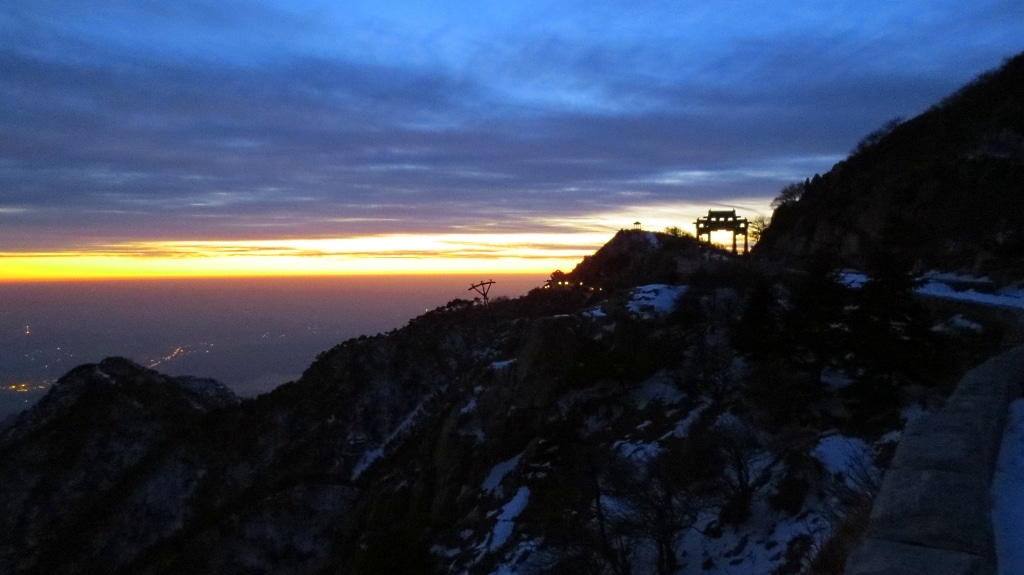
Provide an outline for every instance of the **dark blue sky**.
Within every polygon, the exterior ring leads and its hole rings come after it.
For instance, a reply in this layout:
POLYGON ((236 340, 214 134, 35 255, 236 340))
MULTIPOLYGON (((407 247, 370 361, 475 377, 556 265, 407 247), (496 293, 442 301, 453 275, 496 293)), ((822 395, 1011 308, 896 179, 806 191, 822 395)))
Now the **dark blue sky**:
POLYGON ((378 233, 554 232, 571 229, 618 229, 636 213, 673 213, 722 205, 767 212, 767 202, 784 184, 828 170, 865 135, 895 116, 913 116, 1024 47, 1024 3, 1019 0, 892 0, 667 2, 636 0, 478 2, 139 0, 5 0, 0 6, 0 252, 93 249, 131 241, 341 237, 378 233))

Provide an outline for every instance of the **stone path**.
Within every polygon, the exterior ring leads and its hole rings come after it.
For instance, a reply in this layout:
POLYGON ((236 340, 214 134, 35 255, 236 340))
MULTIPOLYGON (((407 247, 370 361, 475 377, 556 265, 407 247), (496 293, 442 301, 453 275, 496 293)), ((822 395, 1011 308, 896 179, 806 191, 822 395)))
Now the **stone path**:
POLYGON ((907 426, 874 504, 865 540, 847 561, 846 575, 994 575, 996 568, 995 549, 991 515, 990 487, 1010 402, 1020 396, 1024 375, 1024 346, 1019 346, 989 360, 965 375, 941 411, 918 419, 907 426))

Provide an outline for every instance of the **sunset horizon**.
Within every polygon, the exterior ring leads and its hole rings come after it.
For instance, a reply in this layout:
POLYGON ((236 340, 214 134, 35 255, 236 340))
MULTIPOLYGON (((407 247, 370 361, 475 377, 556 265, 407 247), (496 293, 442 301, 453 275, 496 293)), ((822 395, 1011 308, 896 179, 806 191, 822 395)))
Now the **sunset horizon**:
POLYGON ((193 0, 173 5, 116 2, 43 4, 16 0, 0 7, 0 70, 0 134, 0 281, 105 277, 188 277, 250 275, 547 272, 568 267, 635 221, 656 232, 672 226, 692 233, 693 220, 711 209, 735 209, 745 217, 771 217, 771 201, 784 186, 828 172, 867 134, 897 117, 912 117, 1020 49, 1021 9, 994 1, 962 7, 875 2, 801 9, 740 1, 729 11, 659 2, 632 7, 588 3, 491 5, 452 0, 442 10, 398 2, 333 4, 316 1, 248 0, 230 6, 193 0))
MULTIPOLYGON (((0 251, 0 282, 63 281, 116 279, 213 278, 374 275, 549 274, 556 270, 568 271, 607 242, 618 230, 635 228, 661 232, 671 228, 692 235, 690 228, 704 206, 687 205, 671 206, 666 205, 619 214, 581 217, 573 221, 536 226, 541 231, 378 233, 347 237, 215 239, 141 239, 85 243, 67 249, 0 251), (607 222, 615 220, 623 223, 617 229, 607 222)), ((750 214, 759 214, 768 208, 764 201, 747 199, 731 204, 750 214)), ((716 244, 725 245, 725 239, 716 232, 716 244)))

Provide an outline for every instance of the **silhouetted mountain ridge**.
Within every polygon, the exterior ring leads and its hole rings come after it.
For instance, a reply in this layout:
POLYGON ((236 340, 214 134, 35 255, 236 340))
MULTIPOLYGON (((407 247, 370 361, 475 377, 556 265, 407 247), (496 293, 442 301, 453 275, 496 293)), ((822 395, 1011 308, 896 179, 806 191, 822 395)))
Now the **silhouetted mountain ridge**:
POLYGON ((774 213, 771 224, 754 250, 758 256, 793 262, 824 253, 835 255, 849 266, 866 267, 871 259, 882 256, 902 258, 919 270, 929 269, 1018 275, 1024 270, 1024 236, 1020 224, 1024 215, 1024 53, 1008 59, 1000 69, 984 74, 928 111, 907 121, 895 122, 868 136, 847 159, 835 165, 828 173, 809 179, 798 201, 784 202, 774 213))
POLYGON ((591 256, 587 256, 567 275, 573 284, 587 286, 597 286, 607 289, 620 289, 648 283, 670 283, 678 280, 681 273, 695 269, 713 254, 720 256, 725 254, 717 248, 700 243, 692 236, 637 230, 621 230, 591 256))

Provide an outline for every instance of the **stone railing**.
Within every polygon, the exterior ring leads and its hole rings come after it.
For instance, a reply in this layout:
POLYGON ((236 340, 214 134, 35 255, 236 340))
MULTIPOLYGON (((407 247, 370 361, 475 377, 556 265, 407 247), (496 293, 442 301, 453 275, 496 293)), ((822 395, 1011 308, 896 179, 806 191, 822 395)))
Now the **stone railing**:
POLYGON ((995 553, 991 514, 990 487, 1010 402, 1020 396, 1024 373, 1024 346, 1019 346, 989 360, 965 375, 941 411, 921 418, 908 425, 874 503, 865 539, 848 559, 846 575, 990 575, 995 573, 995 553))

